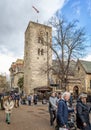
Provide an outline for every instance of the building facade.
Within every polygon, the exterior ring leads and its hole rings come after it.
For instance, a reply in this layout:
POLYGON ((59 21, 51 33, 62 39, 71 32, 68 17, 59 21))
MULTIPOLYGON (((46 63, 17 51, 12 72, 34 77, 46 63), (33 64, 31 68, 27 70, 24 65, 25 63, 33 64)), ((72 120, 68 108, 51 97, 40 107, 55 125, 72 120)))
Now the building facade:
MULTIPOLYGON (((24 56, 24 60, 19 59, 18 58, 16 62, 13 62, 9 70, 10 70, 11 83, 11 87, 15 87, 14 88, 18 87, 17 85, 18 79, 24 76, 24 90, 25 94, 34 93, 35 90, 42 90, 43 87, 45 91, 49 87, 53 89, 51 90, 57 91, 61 90, 61 80, 58 76, 57 73, 53 73, 50 69, 52 66, 55 71, 55 72, 59 72, 61 69, 58 64, 57 61, 53 61, 52 58, 52 48, 51 50, 52 42, 52 28, 48 26, 33 22, 29 22, 28 26, 25 32, 25 39, 24 56)), ((69 68, 71 73, 69 74, 68 79, 66 90, 69 91, 75 95, 79 95, 78 94, 83 91, 91 93, 91 62, 79 60, 77 62, 73 61, 69 62, 71 63, 69 68)))
POLYGON ((1 93, 5 90, 5 86, 7 81, 6 76, 2 75, 0 75, 0 93, 1 93))
POLYGON ((26 94, 33 93, 34 93, 34 89, 42 87, 47 87, 49 86, 49 82, 50 76, 49 70, 48 70, 52 63, 52 49, 51 51, 50 47, 52 43, 52 28, 48 26, 37 23, 31 22, 29 22, 29 24, 26 30, 25 35, 25 40, 24 57, 24 90, 26 94))
POLYGON ((11 88, 18 88, 17 84, 19 79, 20 78, 24 76, 24 60, 20 59, 17 59, 14 63, 13 61, 9 70, 10 72, 10 78, 11 82, 10 80, 11 84, 11 88))
POLYGON ((82 85, 78 86, 78 90, 80 91, 84 91, 88 93, 91 93, 91 61, 78 60, 75 68, 74 74, 74 78, 78 78, 80 80, 81 84, 82 85))

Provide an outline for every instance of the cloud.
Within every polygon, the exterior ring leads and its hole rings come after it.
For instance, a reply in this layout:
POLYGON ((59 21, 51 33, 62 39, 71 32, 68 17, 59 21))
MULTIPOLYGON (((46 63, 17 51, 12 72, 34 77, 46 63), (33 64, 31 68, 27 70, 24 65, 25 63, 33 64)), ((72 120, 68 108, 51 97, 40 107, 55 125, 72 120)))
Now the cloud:
POLYGON ((16 57, 23 57, 24 53, 24 33, 30 20, 36 22, 37 20, 38 19, 40 23, 43 23, 49 19, 59 8, 61 9, 64 5, 66 1, 67 0, 13 0, 15 1, 9 0, 4 0, 0 1, 0 68, 2 68, 0 71, 0 72, 4 71, 4 72, 8 70, 10 66, 10 62, 11 64, 15 58, 16 57), (34 6, 39 10, 39 14, 37 14, 35 10, 31 7, 34 6), (7 54, 8 52, 8 56, 7 54), (11 55, 12 53, 12 57, 11 55), (8 64, 5 64, 6 63, 8 64))
POLYGON ((91 55, 87 55, 87 56, 83 58, 83 60, 90 61, 91 61, 91 55))
MULTIPOLYGON (((16 56, 16 51, 20 53, 19 51, 23 51, 24 41, 24 33, 28 24, 29 21, 31 20, 36 22, 38 17, 39 22, 42 23, 45 21, 47 21, 57 10, 58 9, 62 7, 65 1, 66 0, 49 0, 31 0, 18 0, 13 1, 11 0, 2 0, 4 1, 0 1, 0 34, 0 44, 6 46, 8 50, 12 51, 13 49, 13 52, 16 56), (38 15, 32 7, 34 5, 40 12, 38 15), (19 47, 20 46, 22 47, 19 47)), ((1 51, 1 47, 0 49, 1 51)))
POLYGON ((18 57, 14 57, 12 53, 9 52, 5 49, 2 51, 6 53, 5 54, 3 53, 4 54, 0 53, 0 74, 9 74, 9 69, 11 65, 12 62, 16 61, 16 58, 18 57))
POLYGON ((89 15, 91 16, 91 0, 87 0, 88 8, 89 15))
POLYGON ((74 2, 71 7, 72 7, 74 14, 80 16, 80 1, 79 0, 75 2, 74 2))

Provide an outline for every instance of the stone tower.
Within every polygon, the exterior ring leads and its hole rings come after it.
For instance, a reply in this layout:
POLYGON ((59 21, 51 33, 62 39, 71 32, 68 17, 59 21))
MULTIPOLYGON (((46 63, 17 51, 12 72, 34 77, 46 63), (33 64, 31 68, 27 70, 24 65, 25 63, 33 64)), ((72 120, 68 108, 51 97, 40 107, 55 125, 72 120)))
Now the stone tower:
POLYGON ((47 87, 49 86, 50 72, 48 71, 50 67, 52 64, 52 49, 51 51, 50 47, 52 43, 52 28, 48 26, 33 22, 29 22, 29 24, 26 30, 25 35, 25 40, 24 57, 24 90, 26 94, 33 93, 34 93, 34 88, 45 87, 43 86, 47 87))

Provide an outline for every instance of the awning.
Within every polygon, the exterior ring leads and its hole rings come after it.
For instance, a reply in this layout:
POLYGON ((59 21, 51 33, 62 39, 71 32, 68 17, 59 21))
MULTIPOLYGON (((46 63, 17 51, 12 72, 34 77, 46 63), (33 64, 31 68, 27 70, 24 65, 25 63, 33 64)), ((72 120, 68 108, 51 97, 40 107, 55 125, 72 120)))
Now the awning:
POLYGON ((47 91, 51 91, 52 89, 52 88, 45 86, 41 87, 34 88, 34 91, 43 92, 47 91))

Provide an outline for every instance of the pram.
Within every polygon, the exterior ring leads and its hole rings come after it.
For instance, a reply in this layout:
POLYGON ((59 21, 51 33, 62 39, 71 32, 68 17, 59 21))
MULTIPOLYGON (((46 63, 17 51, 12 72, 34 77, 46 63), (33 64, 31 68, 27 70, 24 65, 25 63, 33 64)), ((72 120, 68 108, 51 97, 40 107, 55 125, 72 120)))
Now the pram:
MULTIPOLYGON (((69 113, 68 122, 68 130, 77 130, 76 123, 76 116, 74 112, 70 112, 72 113, 69 113)), ((60 130, 60 128, 57 124, 55 127, 55 130, 60 130)))
POLYGON ((74 112, 70 113, 69 112, 68 123, 69 130, 77 130, 76 123, 76 116, 74 112))

